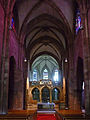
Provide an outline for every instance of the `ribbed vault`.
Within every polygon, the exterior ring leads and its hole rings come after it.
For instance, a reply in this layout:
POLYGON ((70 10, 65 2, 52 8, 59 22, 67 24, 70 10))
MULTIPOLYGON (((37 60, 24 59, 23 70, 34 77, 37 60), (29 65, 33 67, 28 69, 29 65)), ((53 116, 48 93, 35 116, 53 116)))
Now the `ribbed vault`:
MULTIPOLYGON (((28 0, 26 1, 22 0, 22 3, 21 0, 17 0, 14 9, 16 6, 17 12, 16 17, 18 21, 18 26, 16 26, 18 29, 18 34, 20 42, 24 43, 26 54, 27 59, 31 59, 30 60, 32 63, 39 55, 46 54, 50 55, 56 59, 58 61, 59 65, 61 64, 61 60, 67 56, 68 56, 68 46, 71 42, 71 40, 73 32, 73 23, 71 22, 73 18, 73 14, 72 12, 73 6, 72 8, 73 1, 71 0, 50 0, 52 1, 46 0, 28 0), (67 9, 64 9, 64 7, 67 8, 67 9), (63 9, 62 7, 63 4, 63 9), (66 10, 68 9, 68 11, 66 10)), ((15 13, 14 14, 15 16, 15 13)))
POLYGON ((59 66, 56 60, 52 57, 48 55, 44 55, 46 54, 42 55, 36 58, 33 63, 32 66, 32 71, 35 69, 39 69, 40 73, 42 72, 44 68, 48 69, 50 73, 54 72, 51 70, 59 69, 59 66))

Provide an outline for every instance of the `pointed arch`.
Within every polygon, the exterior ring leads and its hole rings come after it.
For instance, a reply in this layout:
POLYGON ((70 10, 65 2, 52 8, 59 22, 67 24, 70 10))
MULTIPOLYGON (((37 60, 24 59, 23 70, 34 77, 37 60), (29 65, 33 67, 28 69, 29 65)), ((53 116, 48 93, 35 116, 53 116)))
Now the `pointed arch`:
POLYGON ((45 103, 50 101, 50 91, 48 87, 43 87, 41 91, 42 95, 42 102, 46 102, 45 103))
POLYGON ((41 74, 43 79, 49 79, 49 75, 50 71, 47 65, 45 64, 43 68, 42 69, 41 74), (44 74, 44 73, 46 70, 47 72, 44 74))
POLYGON ((31 99, 36 100, 39 102, 40 100, 40 93, 38 88, 36 86, 34 89, 33 87, 32 93, 31 91, 32 95, 33 98, 31 99))
POLYGON ((52 101, 59 101, 60 99, 60 91, 56 86, 54 89, 53 87, 52 94, 52 101))
POLYGON ((62 20, 64 25, 66 25, 67 33, 68 31, 70 35, 71 33, 71 32, 69 24, 67 20, 64 15, 60 9, 56 4, 54 1, 44 0, 46 1, 41 2, 43 1, 38 1, 34 6, 28 13, 23 22, 20 30, 19 39, 21 36, 23 31, 24 32, 25 32, 27 24, 28 23, 30 22, 28 20, 31 15, 33 11, 40 7, 40 5, 44 2, 45 2, 53 9, 57 12, 62 20), (27 23, 27 21, 28 21, 28 22, 27 23))

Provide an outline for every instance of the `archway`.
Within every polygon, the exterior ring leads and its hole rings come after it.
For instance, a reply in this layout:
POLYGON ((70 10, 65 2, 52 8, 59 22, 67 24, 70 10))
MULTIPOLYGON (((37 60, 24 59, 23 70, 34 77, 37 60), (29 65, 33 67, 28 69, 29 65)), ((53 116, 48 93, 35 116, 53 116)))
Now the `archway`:
POLYGON ((48 87, 44 87, 42 90, 42 102, 46 103, 50 101, 50 91, 48 87))
POLYGON ((8 93, 8 109, 12 109, 13 108, 14 98, 14 78, 15 74, 14 76, 15 72, 15 69, 16 65, 15 60, 13 56, 10 57, 9 70, 9 80, 8 93))
POLYGON ((34 88, 32 91, 33 100, 35 100, 40 101, 40 97, 38 96, 40 96, 40 92, 39 92, 38 88, 34 88))
POLYGON ((57 88, 54 88, 52 91, 52 101, 58 101, 59 100, 60 92, 57 88))

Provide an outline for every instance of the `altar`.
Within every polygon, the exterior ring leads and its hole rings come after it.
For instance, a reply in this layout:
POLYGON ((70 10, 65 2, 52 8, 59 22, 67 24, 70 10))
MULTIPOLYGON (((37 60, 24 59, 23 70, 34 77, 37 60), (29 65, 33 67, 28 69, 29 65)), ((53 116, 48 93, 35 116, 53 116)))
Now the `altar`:
POLYGON ((53 103, 38 103, 37 105, 37 109, 40 110, 54 110, 55 108, 55 104, 53 103))

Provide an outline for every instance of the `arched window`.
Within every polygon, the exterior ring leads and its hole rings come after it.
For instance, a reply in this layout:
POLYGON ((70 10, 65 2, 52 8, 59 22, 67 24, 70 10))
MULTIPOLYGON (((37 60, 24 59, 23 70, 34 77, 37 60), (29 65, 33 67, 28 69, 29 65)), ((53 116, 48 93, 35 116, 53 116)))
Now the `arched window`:
POLYGON ((15 29, 14 24, 14 17, 12 17, 11 22, 10 29, 14 29, 13 30, 15 29))
POLYGON ((60 91, 56 88, 55 87, 52 91, 52 100, 59 100, 59 95, 60 91))
POLYGON ((42 102, 50 102, 50 92, 49 88, 45 87, 42 89, 42 102))
POLYGON ((48 79, 48 70, 46 69, 44 69, 43 74, 43 79, 48 79))
POLYGON ((39 92, 38 88, 34 88, 32 91, 33 100, 35 100, 39 101, 40 100, 39 96, 39 92))
POLYGON ((54 72, 54 81, 57 82, 58 80, 58 70, 57 68, 54 72))
POLYGON ((11 24, 11 26, 14 30, 14 18, 12 16, 11 24))
POLYGON ((34 70, 33 73, 33 81, 37 81, 37 70, 34 70))

